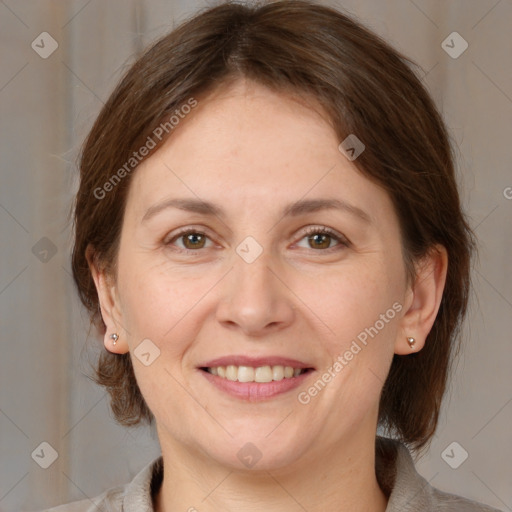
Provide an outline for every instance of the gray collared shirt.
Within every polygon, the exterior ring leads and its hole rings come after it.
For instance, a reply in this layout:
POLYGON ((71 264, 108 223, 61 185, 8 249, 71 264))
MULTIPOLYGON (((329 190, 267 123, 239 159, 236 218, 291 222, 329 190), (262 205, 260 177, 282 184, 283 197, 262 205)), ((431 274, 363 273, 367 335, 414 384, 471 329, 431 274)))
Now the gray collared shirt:
MULTIPOLYGON (((500 512, 498 510, 474 501, 441 491, 431 486, 416 470, 410 453, 405 445, 397 441, 378 436, 376 440, 376 474, 380 485, 389 498, 386 512, 500 512)), ((54 508, 46 512, 154 512, 152 496, 161 484, 163 473, 163 464, 161 456, 146 467, 129 483, 107 491, 93 500, 85 500, 54 508)))

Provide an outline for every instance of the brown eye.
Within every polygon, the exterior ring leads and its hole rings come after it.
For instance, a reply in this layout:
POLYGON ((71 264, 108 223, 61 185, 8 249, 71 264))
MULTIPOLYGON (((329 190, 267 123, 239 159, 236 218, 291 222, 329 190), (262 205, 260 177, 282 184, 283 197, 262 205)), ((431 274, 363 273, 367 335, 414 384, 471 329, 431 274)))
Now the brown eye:
POLYGON ((189 230, 178 233, 172 238, 165 242, 165 245, 170 246, 175 246, 176 250, 187 251, 192 251, 201 249, 208 248, 207 241, 209 241, 209 237, 203 232, 189 229, 189 230))
POLYGON ((206 238, 204 234, 193 232, 191 232, 184 235, 182 235, 178 238, 182 239, 184 247, 187 249, 199 249, 204 247, 206 238))
POLYGON ((328 234, 322 233, 319 233, 308 236, 308 241, 311 248, 316 249, 324 249, 329 248, 332 237, 328 234))
POLYGON ((338 234, 329 228, 325 227, 315 227, 313 226, 306 231, 302 239, 307 241, 307 248, 303 245, 302 247, 315 250, 323 250, 326 252, 331 249, 336 250, 345 248, 349 246, 349 242, 341 235, 338 234))

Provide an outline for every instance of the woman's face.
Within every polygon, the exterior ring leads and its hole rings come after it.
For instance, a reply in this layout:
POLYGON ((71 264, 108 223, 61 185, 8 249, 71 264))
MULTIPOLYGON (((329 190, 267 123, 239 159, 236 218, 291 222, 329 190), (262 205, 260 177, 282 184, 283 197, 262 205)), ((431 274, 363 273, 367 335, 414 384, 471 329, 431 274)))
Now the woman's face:
POLYGON ((259 457, 258 468, 280 468, 329 454, 342 444, 375 436, 379 398, 398 340, 406 336, 400 322, 411 302, 401 250, 399 225, 389 195, 362 175, 338 148, 340 142, 322 114, 282 94, 278 94, 252 82, 239 81, 198 101, 198 105, 177 125, 168 141, 137 168, 130 186, 120 244, 114 314, 115 327, 127 344, 118 343, 118 350, 130 350, 139 387, 156 419, 161 446, 173 446, 229 467, 250 467, 259 457), (286 367, 309 370, 291 378, 286 367))

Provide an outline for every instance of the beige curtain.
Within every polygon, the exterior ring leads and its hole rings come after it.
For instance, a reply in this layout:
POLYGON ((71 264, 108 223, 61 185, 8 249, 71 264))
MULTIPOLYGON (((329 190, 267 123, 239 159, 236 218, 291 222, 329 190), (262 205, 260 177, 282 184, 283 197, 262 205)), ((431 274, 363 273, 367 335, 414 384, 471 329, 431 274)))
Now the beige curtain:
MULTIPOLYGON (((155 434, 146 430, 125 430, 115 425, 108 411, 106 394, 89 380, 90 366, 100 345, 88 332, 88 320, 78 303, 69 268, 71 237, 68 213, 77 183, 76 159, 83 137, 124 69, 144 46, 207 3, 189 0, 40 0, 0 1, 0 115, 1 131, 0 224, 1 228, 0 307, 0 511, 36 510, 73 500, 93 497, 109 487, 127 481, 159 452, 155 434)), ((482 501, 503 510, 512 510, 510 478, 512 405, 510 333, 512 329, 512 287, 511 256, 512 176, 509 138, 512 119, 511 54, 512 3, 507 0, 468 0, 450 3, 432 0, 340 0, 329 4, 350 11, 423 67, 424 81, 446 117, 458 150, 462 193, 481 244, 480 262, 475 272, 475 298, 465 330, 465 351, 456 369, 431 451, 417 463, 421 473, 436 487, 482 501), (468 458, 455 470, 453 458, 462 459, 467 451, 468 458)))

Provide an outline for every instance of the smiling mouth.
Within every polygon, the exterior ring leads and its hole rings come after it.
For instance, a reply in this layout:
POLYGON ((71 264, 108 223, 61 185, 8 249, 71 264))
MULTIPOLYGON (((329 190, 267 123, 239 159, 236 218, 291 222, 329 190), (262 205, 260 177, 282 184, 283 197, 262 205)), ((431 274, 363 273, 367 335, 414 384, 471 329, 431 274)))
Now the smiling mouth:
POLYGON ((266 383, 287 379, 291 379, 313 370, 313 368, 295 368, 291 366, 276 365, 272 366, 269 365, 256 367, 228 365, 227 366, 203 367, 199 369, 228 381, 266 383))

